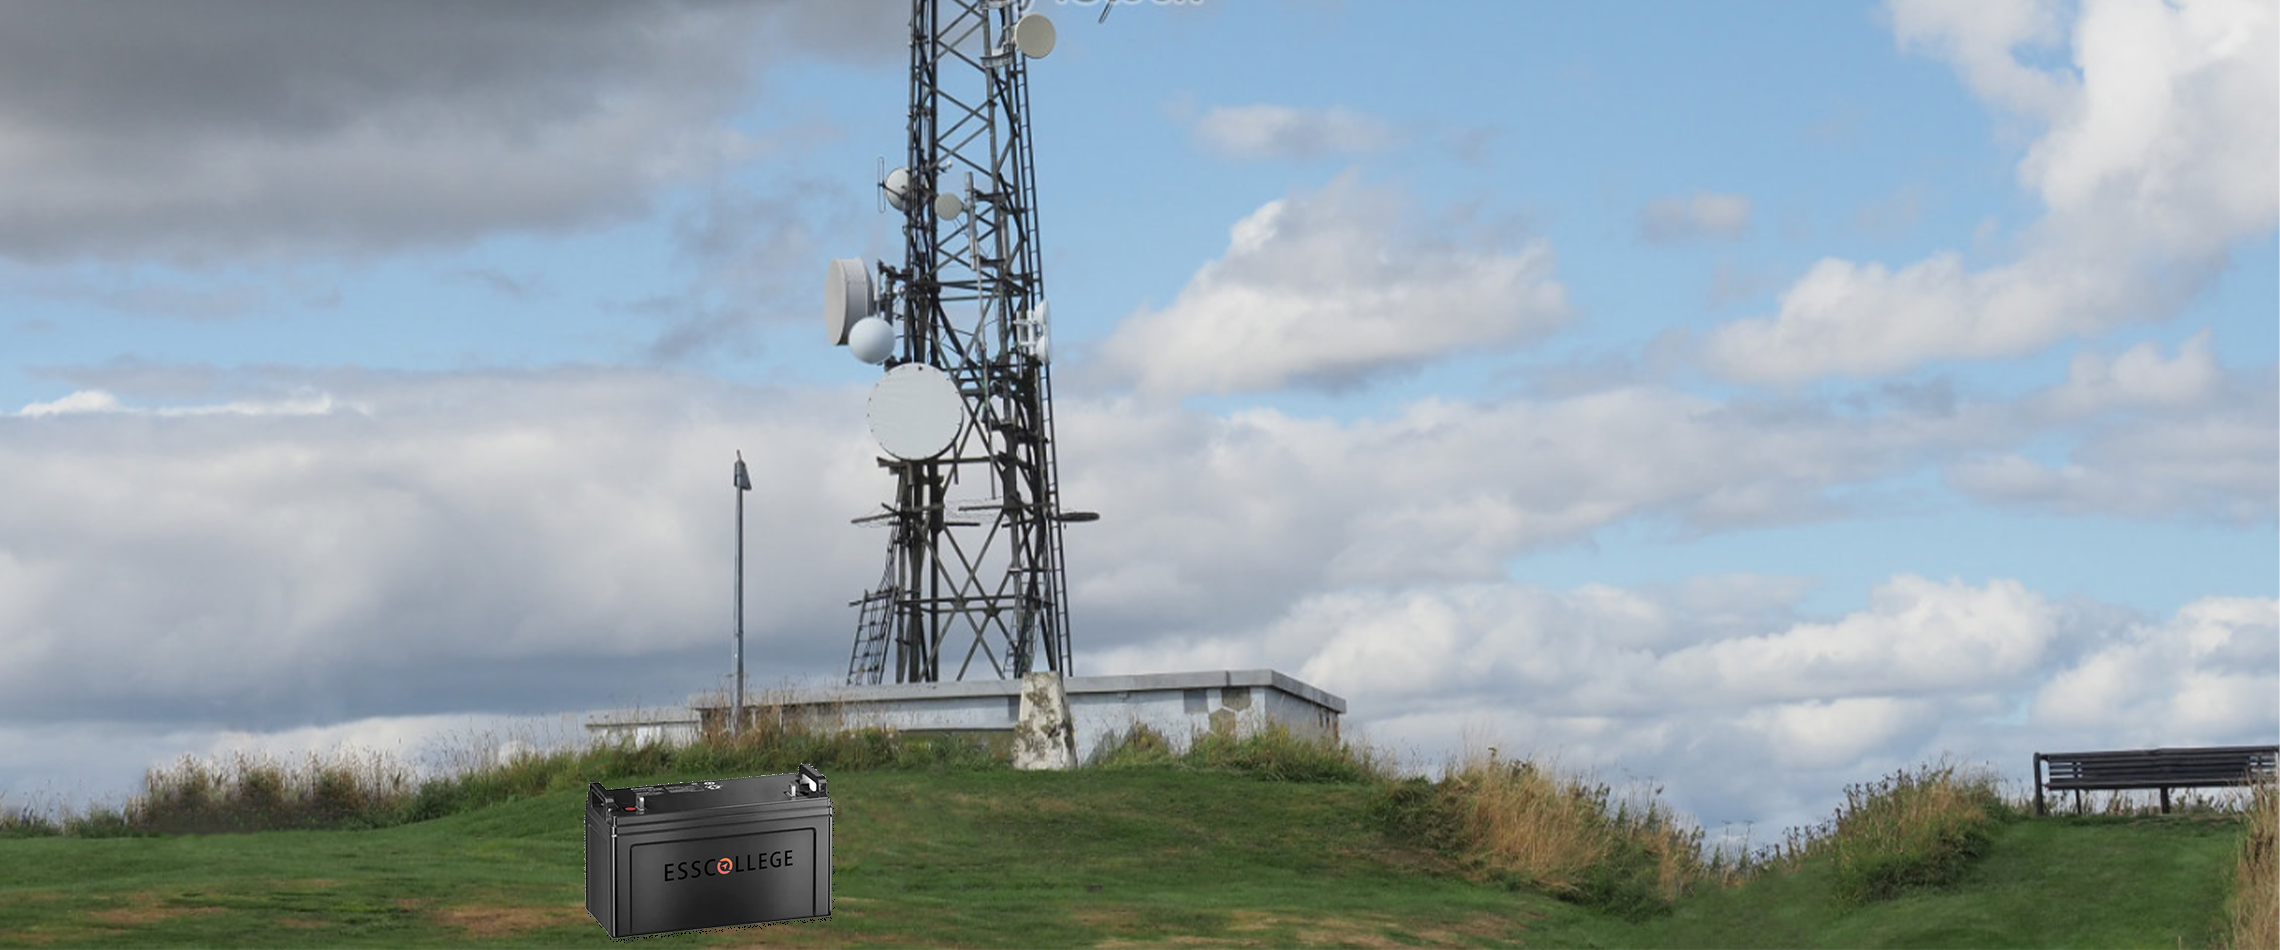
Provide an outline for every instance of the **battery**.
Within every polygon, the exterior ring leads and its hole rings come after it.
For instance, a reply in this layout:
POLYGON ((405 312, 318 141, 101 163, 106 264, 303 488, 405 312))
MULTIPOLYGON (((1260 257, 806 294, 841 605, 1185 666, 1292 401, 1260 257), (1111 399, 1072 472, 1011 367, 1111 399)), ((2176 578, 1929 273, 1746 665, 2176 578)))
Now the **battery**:
POLYGON ((670 784, 607 788, 591 782, 585 810, 586 907, 606 932, 616 938, 831 916, 832 809, 824 776, 804 763, 797 772, 670 784))

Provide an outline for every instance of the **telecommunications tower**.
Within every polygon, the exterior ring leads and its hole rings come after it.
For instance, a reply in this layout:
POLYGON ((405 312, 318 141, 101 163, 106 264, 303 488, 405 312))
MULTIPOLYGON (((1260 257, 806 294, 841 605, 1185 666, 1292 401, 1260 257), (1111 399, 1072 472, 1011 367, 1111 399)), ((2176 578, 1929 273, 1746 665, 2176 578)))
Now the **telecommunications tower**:
POLYGON ((847 676, 849 685, 1015 677, 1037 670, 1072 672, 1061 525, 1098 516, 1060 509, 1050 396, 1049 343, 1028 116, 1027 60, 1047 56, 1056 41, 1053 23, 1012 0, 912 0, 907 155, 901 166, 880 175, 880 200, 902 217, 903 263, 833 260, 828 272, 826 318, 830 341, 887 370, 871 392, 867 417, 896 485, 894 499, 855 521, 890 531, 880 584, 855 601, 857 623, 847 676))

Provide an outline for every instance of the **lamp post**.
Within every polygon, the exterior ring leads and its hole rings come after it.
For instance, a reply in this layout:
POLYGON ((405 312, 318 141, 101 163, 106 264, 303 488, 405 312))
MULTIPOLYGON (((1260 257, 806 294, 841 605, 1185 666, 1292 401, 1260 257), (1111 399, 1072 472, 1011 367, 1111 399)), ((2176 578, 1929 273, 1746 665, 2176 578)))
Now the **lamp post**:
POLYGON ((742 716, 745 700, 744 635, 743 622, 744 552, 744 508, 743 495, 751 489, 747 467, 738 450, 733 475, 736 499, 735 625, 736 697, 731 723, 731 737, 740 737, 742 716))

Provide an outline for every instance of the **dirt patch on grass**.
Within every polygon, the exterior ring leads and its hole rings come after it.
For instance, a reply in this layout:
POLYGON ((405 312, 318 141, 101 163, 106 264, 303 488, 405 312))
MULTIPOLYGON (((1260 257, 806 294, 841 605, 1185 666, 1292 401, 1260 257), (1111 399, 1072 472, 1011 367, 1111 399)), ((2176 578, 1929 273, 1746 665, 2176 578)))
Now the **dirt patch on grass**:
POLYGON ((322 920, 307 918, 282 918, 273 922, 277 926, 298 929, 317 929, 329 926, 328 922, 322 920))
POLYGON ((101 932, 79 927, 51 927, 34 925, 29 927, 11 932, 8 936, 11 943, 36 946, 44 946, 62 941, 69 945, 84 945, 101 932))
MULTIPOLYGON (((1496 943, 1510 943, 1519 939, 1527 928, 1520 922, 1508 917, 1481 912, 1462 921, 1432 928, 1413 931, 1415 936, 1431 945, 1449 946, 1461 943, 1460 937, 1496 943)), ((1528 911, 1527 916, 1532 919, 1544 917, 1540 912, 1528 911)))
POLYGON ((145 891, 126 895, 126 906, 87 913, 88 919, 113 927, 138 927, 182 916, 223 912, 224 908, 216 906, 168 906, 161 903, 161 897, 155 892, 145 891))
MULTIPOLYGON (((739 948, 768 948, 850 944, 827 942, 825 938, 836 937, 841 941, 849 939, 844 933, 821 933, 808 925, 821 921, 803 920, 744 926, 708 932, 728 942, 711 945, 739 948)), ((928 941, 906 935, 871 937, 866 945, 905 947, 930 945, 928 941)))
POLYGON ((574 903, 525 906, 466 905, 442 908, 434 912, 433 917, 439 923, 457 929, 468 937, 487 938, 515 935, 535 930, 591 920, 583 905, 574 903))
POLYGON ((1317 915, 1291 916, 1258 911, 1233 911, 1230 930, 1252 932, 1290 928, 1297 944, 1305 946, 1358 946, 1374 948, 1393 948, 1411 946, 1387 937, 1383 932, 1386 928, 1399 926, 1399 922, 1390 917, 1381 915, 1347 918, 1317 915))
MULTIPOLYGON (((1386 915, 1328 916, 1317 914, 1292 914, 1253 910, 1231 910, 1225 933, 1213 935, 1182 935, 1143 939, 1114 938, 1094 945, 1105 949, 1154 946, 1350 946, 1372 948, 1403 948, 1417 945, 1446 946, 1512 942, 1523 930, 1513 919, 1485 913, 1425 929, 1411 929, 1411 923, 1386 915), (1405 942, 1397 934, 1413 938, 1405 942)), ((1094 911, 1081 911, 1075 916, 1083 923, 1117 929, 1134 924, 1142 918, 1135 911, 1121 908, 1105 908, 1094 911)))

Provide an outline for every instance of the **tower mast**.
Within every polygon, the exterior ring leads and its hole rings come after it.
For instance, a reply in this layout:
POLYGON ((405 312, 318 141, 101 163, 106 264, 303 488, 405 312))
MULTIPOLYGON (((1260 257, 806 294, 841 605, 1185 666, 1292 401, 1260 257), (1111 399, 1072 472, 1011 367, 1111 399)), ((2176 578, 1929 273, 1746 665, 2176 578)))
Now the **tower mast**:
POLYGON ((877 461, 895 475, 896 495, 880 512, 855 520, 891 529, 880 584, 849 605, 860 608, 847 682, 932 682, 950 679, 1018 677, 1034 670, 1072 672, 1062 524, 1097 516, 1060 510, 1050 391, 1049 353, 1028 110, 1027 61, 1051 51, 1054 27, 1038 13, 1019 15, 1011 0, 913 0, 910 24, 910 99, 906 163, 882 183, 888 201, 903 215, 904 261, 877 266, 879 311, 900 330, 871 407, 873 429, 889 452, 877 461), (946 450, 899 453, 889 439, 907 399, 896 378, 932 374, 904 366, 932 367, 954 385, 962 415, 946 450))

